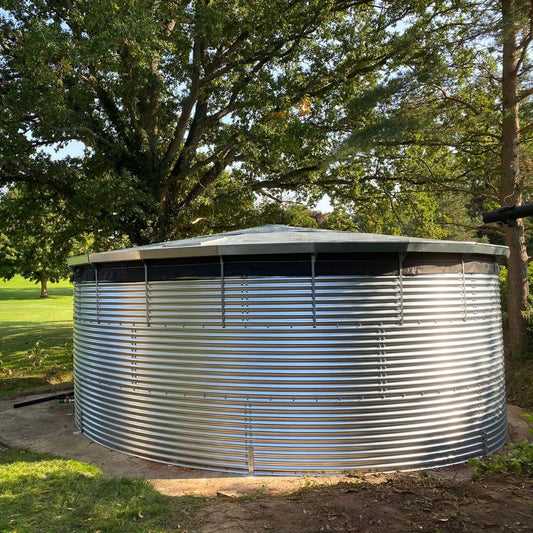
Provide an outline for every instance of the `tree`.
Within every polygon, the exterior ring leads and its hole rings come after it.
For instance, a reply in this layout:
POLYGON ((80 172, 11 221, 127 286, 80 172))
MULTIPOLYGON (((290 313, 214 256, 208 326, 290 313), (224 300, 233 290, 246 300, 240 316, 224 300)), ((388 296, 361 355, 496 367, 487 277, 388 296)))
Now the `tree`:
POLYGON ((0 156, 0 179, 5 183, 40 182, 81 206, 91 205, 101 221, 106 220, 137 244, 179 236, 191 221, 224 207, 235 198, 249 201, 250 195, 274 195, 287 190, 306 196, 335 183, 356 179, 355 174, 339 178, 327 157, 346 137, 345 102, 364 87, 375 85, 407 63, 414 42, 422 42, 448 2, 378 2, 367 0, 314 0, 307 2, 278 0, 154 2, 148 0, 85 2, 72 0, 4 1, 0 33, 1 59, 0 97, 3 110, 0 125, 7 149, 0 156), (87 148, 79 161, 54 161, 40 152, 42 146, 64 146, 75 139, 87 148), (116 197, 112 209, 100 209, 97 199, 106 188, 116 197), (81 174, 72 171, 72 165, 81 169, 81 174))
MULTIPOLYGON (((521 205, 523 201, 524 176, 520 171, 520 105, 522 101, 533 94, 533 85, 525 88, 520 86, 525 76, 529 76, 530 65, 528 59, 529 47, 533 38, 533 3, 522 0, 501 0, 502 42, 502 130, 500 198, 501 205, 521 205)), ((509 247, 508 270, 508 307, 511 343, 511 350, 517 351, 523 342, 527 331, 529 310, 528 256, 523 221, 519 218, 515 224, 507 224, 505 231, 506 243, 509 247)))
POLYGON ((63 202, 52 203, 49 198, 43 203, 38 192, 27 186, 21 186, 4 192, 0 197, 0 278, 9 279, 17 274, 40 284, 40 298, 48 298, 47 283, 51 281, 55 282, 68 277, 67 259, 70 255, 83 252, 90 242, 87 236, 79 233, 71 221, 63 202))
MULTIPOLYGON (((425 194, 435 199, 447 227, 454 223, 471 237, 486 239, 508 245, 510 250, 508 304, 511 351, 516 352, 524 339, 529 315, 527 267, 528 260, 522 220, 515 226, 502 229, 480 226, 482 212, 503 205, 518 205, 531 193, 530 175, 533 122, 531 103, 532 96, 530 50, 532 34, 532 3, 520 0, 500 2, 462 2, 457 5, 463 12, 456 13, 455 38, 443 38, 443 32, 434 31, 430 54, 439 41, 444 44, 436 62, 426 61, 430 68, 423 68, 416 74, 416 83, 407 83, 408 91, 384 93, 383 87, 370 88, 370 94, 353 100, 350 117, 354 127, 345 149, 349 157, 365 158, 372 163, 366 165, 373 175, 372 183, 382 190, 392 190, 397 197, 425 194), (362 127, 358 126, 360 108, 372 101, 373 94, 380 105, 374 105, 370 120, 362 127), (454 194, 453 208, 457 208, 457 200, 464 205, 457 215, 440 199, 454 194)), ((410 81, 408 72, 403 74, 403 80, 410 81)))

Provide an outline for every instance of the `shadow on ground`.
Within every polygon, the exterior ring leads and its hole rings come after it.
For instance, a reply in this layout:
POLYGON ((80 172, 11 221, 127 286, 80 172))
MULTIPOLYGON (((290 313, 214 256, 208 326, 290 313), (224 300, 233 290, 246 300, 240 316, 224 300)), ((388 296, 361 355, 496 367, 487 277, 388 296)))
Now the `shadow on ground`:
MULTIPOLYGON (((2 288, 0 291, 0 300, 40 300, 40 287, 36 285, 34 288, 2 288)), ((72 288, 66 287, 62 288, 54 288, 52 293, 48 295, 50 300, 58 297, 71 296, 73 292, 72 288)))

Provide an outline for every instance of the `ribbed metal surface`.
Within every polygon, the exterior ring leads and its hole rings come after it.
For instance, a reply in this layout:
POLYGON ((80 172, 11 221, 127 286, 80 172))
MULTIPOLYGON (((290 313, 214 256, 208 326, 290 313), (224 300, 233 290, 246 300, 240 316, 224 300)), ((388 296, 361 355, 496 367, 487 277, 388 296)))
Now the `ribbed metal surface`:
POLYGON ((507 437, 501 321, 497 274, 445 274, 409 276, 340 276, 334 277, 179 280, 167 282, 109 284, 77 283, 75 289, 75 375, 77 424, 89 438, 110 448, 164 462, 229 471, 284 474, 324 471, 417 469, 456 463, 500 449, 507 437))

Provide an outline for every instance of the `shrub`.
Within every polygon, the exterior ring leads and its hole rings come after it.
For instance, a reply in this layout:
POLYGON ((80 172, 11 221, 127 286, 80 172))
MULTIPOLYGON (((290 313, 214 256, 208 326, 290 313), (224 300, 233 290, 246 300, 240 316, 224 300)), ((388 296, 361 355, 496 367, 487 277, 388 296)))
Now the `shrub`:
MULTIPOLYGON (((496 455, 486 459, 473 459, 468 462, 473 468, 472 480, 476 480, 485 475, 502 472, 522 474, 526 475, 533 476, 533 443, 526 441, 513 445, 505 455, 496 455)), ((533 424, 533 415, 527 414, 525 416, 530 424, 533 424)), ((533 428, 530 430, 533 435, 533 428)))

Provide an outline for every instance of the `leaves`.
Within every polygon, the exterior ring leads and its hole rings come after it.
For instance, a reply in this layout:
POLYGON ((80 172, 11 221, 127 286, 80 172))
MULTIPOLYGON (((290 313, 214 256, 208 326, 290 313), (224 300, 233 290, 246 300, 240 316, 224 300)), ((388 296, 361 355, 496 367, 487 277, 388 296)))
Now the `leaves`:
POLYGON ((476 480, 483 476, 501 472, 505 472, 521 474, 533 476, 533 444, 527 441, 513 445, 504 456, 496 455, 484 460, 471 460, 469 464, 474 468, 473 479, 476 480))
MULTIPOLYGON (((302 198, 327 188, 332 179, 331 154, 352 131, 368 126, 375 110, 404 88, 405 75, 397 75, 423 61, 424 47, 417 44, 428 39, 430 28, 425 26, 437 16, 440 3, 430 9, 422 2, 377 3, 334 0, 305 2, 216 0, 211 2, 157 3, 135 0, 123 4, 108 0, 64 4, 45 0, 29 2, 7 2, 0 31, 4 69, 0 99, 8 111, 0 121, 3 136, 16 150, 0 154, 0 182, 19 183, 31 180, 43 147, 51 148, 76 140, 86 145, 86 153, 75 162, 84 179, 65 170, 59 178, 41 168, 41 179, 49 187, 54 181, 66 201, 98 207, 104 182, 115 197, 116 209, 101 213, 97 220, 140 243, 183 235, 182 225, 204 215, 197 206, 227 201, 228 195, 254 194, 296 191, 302 198), (347 102, 364 94, 365 107, 356 120, 346 118, 347 102), (234 186, 225 187, 228 174, 234 186), (96 186, 84 186, 83 179, 96 186)), ((364 180, 362 172, 345 179, 364 180)))
POLYGON ((73 253, 80 252, 88 245, 87 237, 72 221, 72 214, 66 204, 52 195, 43 194, 44 191, 25 185, 5 191, 0 197, 0 277, 8 279, 19 273, 28 279, 44 283, 68 277, 69 273, 66 264, 67 257, 73 253))

